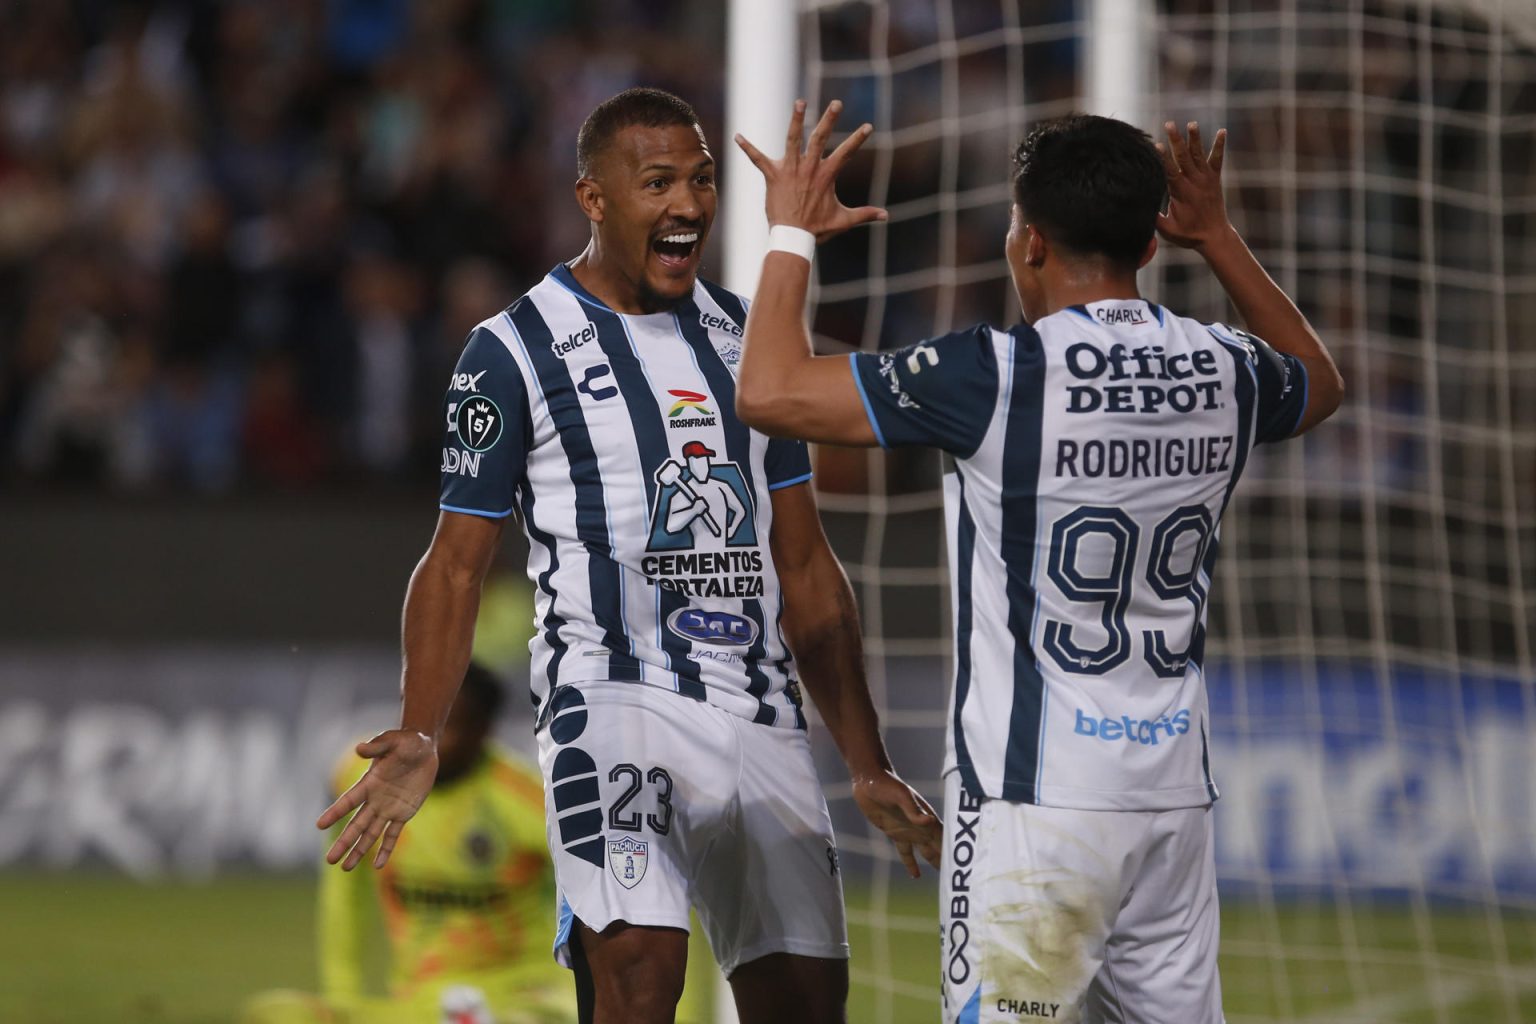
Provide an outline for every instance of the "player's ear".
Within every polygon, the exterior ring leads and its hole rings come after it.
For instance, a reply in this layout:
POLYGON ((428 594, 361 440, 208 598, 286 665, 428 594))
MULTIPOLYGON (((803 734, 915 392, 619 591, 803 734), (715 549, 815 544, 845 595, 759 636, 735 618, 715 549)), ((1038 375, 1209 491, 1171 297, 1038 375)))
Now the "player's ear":
POLYGON ((599 223, 604 220, 604 198, 601 187, 595 179, 589 176, 584 176, 575 182, 575 195, 579 207, 590 222, 599 223))
POLYGON ((1138 263, 1138 270, 1145 267, 1154 257, 1158 248, 1158 239, 1155 232, 1150 239, 1149 242, 1138 263))
POLYGON ((1024 253, 1024 262, 1027 266, 1038 268, 1044 264, 1049 247, 1045 238, 1033 224, 1026 225, 1026 235, 1024 253))

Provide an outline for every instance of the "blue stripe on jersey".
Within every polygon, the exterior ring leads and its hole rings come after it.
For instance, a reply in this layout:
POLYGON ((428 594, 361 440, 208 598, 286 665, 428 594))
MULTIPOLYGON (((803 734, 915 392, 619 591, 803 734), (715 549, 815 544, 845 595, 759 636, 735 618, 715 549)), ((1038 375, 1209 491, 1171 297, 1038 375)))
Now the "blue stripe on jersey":
POLYGON ((746 319, 746 309, 739 296, 716 284, 699 279, 699 283, 703 286, 712 299, 735 324, 744 331, 746 319))
MULTIPOLYGON (((707 330, 700 323, 701 311, 694 299, 688 299, 674 315, 678 332, 692 352, 696 363, 719 407, 720 424, 726 439, 727 456, 740 470, 754 508, 747 511, 755 517, 757 492, 752 469, 752 433, 736 416, 734 410, 735 378, 710 341, 707 330)), ((766 652, 762 642, 765 618, 761 602, 754 598, 743 600, 743 611, 758 627, 758 640, 749 651, 744 665, 748 679, 747 692, 759 702, 753 722, 771 725, 776 721, 776 711, 763 700, 770 687, 770 681, 758 665, 766 652)), ((768 538, 758 537, 760 545, 766 548, 771 544, 768 538)))
POLYGON ((878 420, 858 369, 856 358, 857 353, 850 353, 849 357, 851 374, 868 420, 871 426, 878 444, 883 448, 889 448, 883 434, 878 420))
MULTIPOLYGON (((623 318, 604 307, 587 304, 583 309, 598 331, 598 344, 609 361, 628 412, 640 457, 646 492, 647 509, 653 508, 656 498, 656 482, 650 470, 663 464, 669 456, 667 431, 653 386, 642 364, 623 318)), ((657 640, 673 673, 677 692, 694 699, 703 701, 707 695, 699 664, 689 658, 691 644, 665 626, 667 615, 685 602, 667 602, 659 592, 656 596, 657 640)))
POLYGON ((530 539, 544 547, 549 556, 549 566, 537 577, 537 586, 549 597, 548 610, 544 618, 544 642, 552 651, 548 669, 548 681, 551 694, 558 683, 558 668, 569 647, 558 632, 565 624, 565 619, 556 613, 557 597, 550 581, 559 567, 557 548, 554 538, 537 526, 534 514, 534 499, 531 487, 524 482, 520 489, 522 521, 530 539))
POLYGON ((532 368, 566 456, 575 496, 577 536, 589 553, 588 570, 594 621, 603 631, 603 645, 609 649, 609 679, 640 680, 640 668, 625 630, 620 569, 614 555, 598 460, 574 385, 565 362, 553 354, 553 336, 535 304, 526 298, 518 301, 504 314, 516 333, 532 368))
POLYGON ((1001 794, 1002 799, 1034 804, 1042 742, 1044 682, 1033 649, 1032 627, 1037 596, 1033 584, 1037 554, 1037 494, 1041 455, 1045 367, 1044 349, 1038 334, 1025 324, 1010 330, 1010 378, 1005 403, 1007 414, 1002 467, 1001 551, 1005 567, 1009 630, 1014 640, 1013 695, 1001 794))
POLYGON ((957 473, 959 492, 957 516, 956 573, 956 667, 953 732, 957 765, 965 788, 972 793, 983 793, 970 757, 961 720, 971 681, 971 646, 973 631, 972 566, 974 558, 976 527, 965 498, 965 479, 963 473, 957 473))
POLYGON ((799 476, 786 480, 775 483, 771 483, 768 487, 769 491, 774 491, 803 483, 812 479, 813 474, 808 472, 799 476))
POLYGON ((511 515, 513 509, 509 508, 501 512, 492 512, 476 509, 467 508, 440 503, 439 507, 441 510, 471 515, 483 518, 501 519, 511 515))

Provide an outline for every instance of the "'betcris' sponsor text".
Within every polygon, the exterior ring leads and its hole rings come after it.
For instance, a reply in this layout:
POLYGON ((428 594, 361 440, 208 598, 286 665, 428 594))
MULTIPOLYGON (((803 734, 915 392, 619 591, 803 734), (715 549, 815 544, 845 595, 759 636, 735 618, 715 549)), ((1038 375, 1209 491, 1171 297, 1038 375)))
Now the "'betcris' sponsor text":
POLYGON ((1114 717, 1101 717, 1086 714, 1077 708, 1074 732, 1078 735, 1093 737, 1109 742, 1122 741, 1156 746, 1165 739, 1172 739, 1190 732, 1190 712, 1186 709, 1181 709, 1170 716, 1161 716, 1155 720, 1137 720, 1128 716, 1114 717))

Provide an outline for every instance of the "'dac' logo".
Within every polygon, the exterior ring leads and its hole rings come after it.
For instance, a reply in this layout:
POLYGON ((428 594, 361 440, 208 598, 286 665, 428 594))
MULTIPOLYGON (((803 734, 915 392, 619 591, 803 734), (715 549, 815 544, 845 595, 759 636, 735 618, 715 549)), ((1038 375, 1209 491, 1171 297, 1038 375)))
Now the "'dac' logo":
POLYGON ((668 460, 653 474, 658 486, 650 517, 651 525, 648 549, 653 551, 690 550, 698 546, 710 548, 755 546, 758 542, 755 530, 754 500, 736 463, 728 461, 714 461, 717 453, 699 440, 686 442, 681 451, 682 461, 668 460))

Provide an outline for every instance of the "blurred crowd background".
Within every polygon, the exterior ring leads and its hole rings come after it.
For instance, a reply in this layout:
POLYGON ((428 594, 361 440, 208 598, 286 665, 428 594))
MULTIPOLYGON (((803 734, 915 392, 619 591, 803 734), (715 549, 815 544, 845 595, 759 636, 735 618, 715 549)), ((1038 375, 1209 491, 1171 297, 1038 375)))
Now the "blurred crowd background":
POLYGON ((719 137, 723 5, 684 0, 140 0, 8 0, 0 5, 0 484, 60 482, 133 490, 224 491, 240 487, 299 488, 330 480, 430 480, 435 474, 442 388, 468 330, 585 244, 586 228, 569 203, 576 128, 595 103, 639 81, 674 90, 696 103, 712 139, 719 137))

